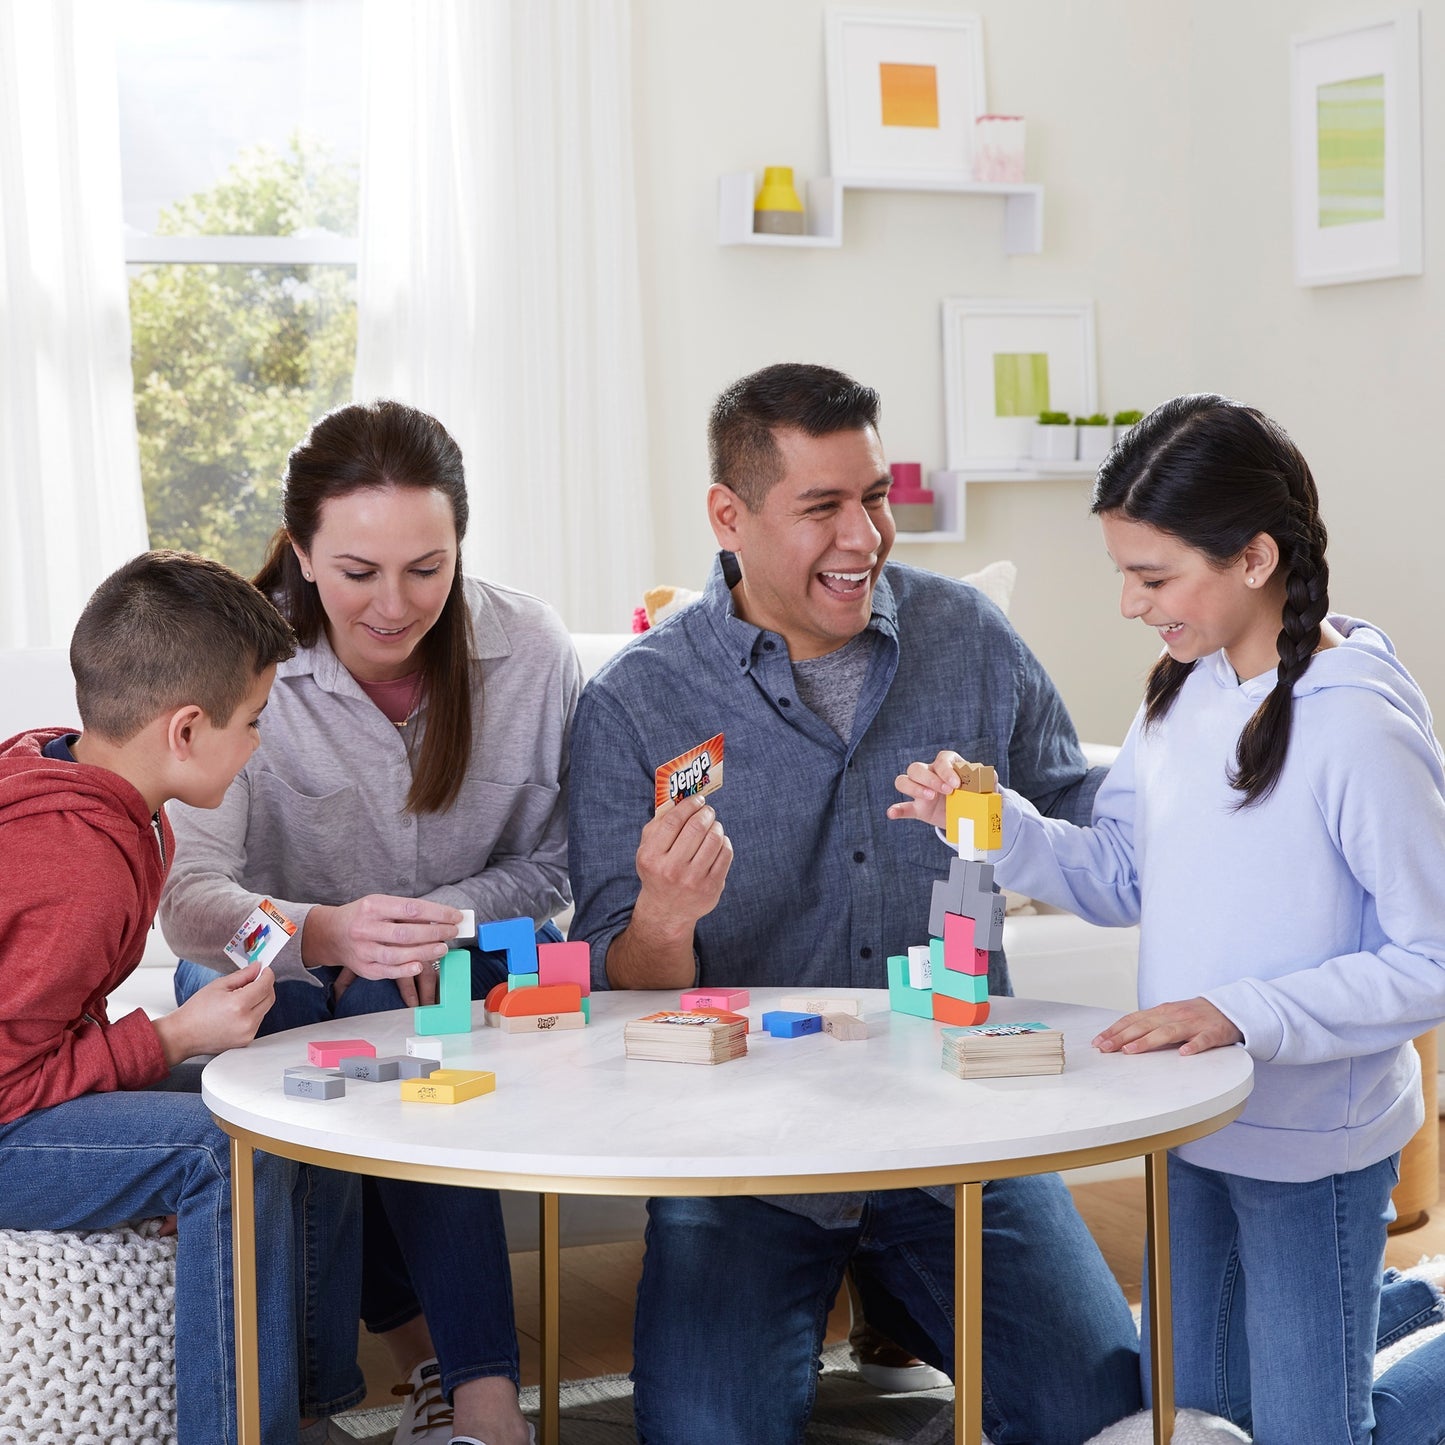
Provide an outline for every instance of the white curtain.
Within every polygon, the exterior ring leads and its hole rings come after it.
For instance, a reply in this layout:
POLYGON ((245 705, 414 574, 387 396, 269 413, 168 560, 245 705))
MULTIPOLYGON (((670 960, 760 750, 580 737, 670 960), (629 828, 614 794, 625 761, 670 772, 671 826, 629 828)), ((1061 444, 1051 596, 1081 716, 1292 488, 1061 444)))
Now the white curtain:
POLYGON ((147 546, 132 397, 127 289, 123 258, 118 107, 109 5, 91 0, 0 0, 0 647, 63 646, 90 591, 109 571, 147 546))
POLYGON ((365 103, 356 395, 402 399, 437 415, 464 448, 472 519, 464 555, 468 569, 546 597, 574 630, 626 631, 652 562, 632 153, 628 0, 365 0, 365 103))

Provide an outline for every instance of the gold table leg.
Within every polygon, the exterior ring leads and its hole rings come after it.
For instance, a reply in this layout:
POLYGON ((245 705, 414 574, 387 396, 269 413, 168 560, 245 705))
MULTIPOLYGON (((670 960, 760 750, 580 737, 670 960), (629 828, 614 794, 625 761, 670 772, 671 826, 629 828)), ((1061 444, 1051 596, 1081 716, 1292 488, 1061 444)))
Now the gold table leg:
POLYGON ((233 1137, 230 1142, 234 1318, 238 1445, 263 1445, 259 1395, 259 1337, 257 1303, 255 1213, 253 1151, 249 1145, 233 1137))
POLYGON ((1153 1388, 1153 1445, 1170 1445, 1175 1422, 1169 1218, 1168 1201, 1167 1150, 1159 1150, 1145 1156, 1146 1226, 1151 1331, 1149 1345, 1153 1388))
POLYGON ((560 1380, 560 1281, 559 1196, 553 1192, 540 1195, 539 1245, 541 1362, 539 1445, 558 1445, 560 1438, 559 1402, 560 1380))
POLYGON ((980 1445, 982 1438, 982 1183, 955 1185, 955 1320, 954 1379, 955 1445, 980 1445))

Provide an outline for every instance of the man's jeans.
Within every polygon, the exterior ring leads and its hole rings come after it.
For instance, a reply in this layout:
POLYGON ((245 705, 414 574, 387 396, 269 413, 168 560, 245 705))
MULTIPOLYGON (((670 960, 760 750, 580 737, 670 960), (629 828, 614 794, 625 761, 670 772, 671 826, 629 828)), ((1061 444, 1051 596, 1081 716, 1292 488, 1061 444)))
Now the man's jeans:
MULTIPOLYGON (((442 1371, 442 1387, 448 1395, 468 1379, 501 1375, 519 1383, 519 1364, 509 1262, 499 1196, 495 1191, 366 1177, 361 1182, 363 1230, 359 1253, 361 1317, 372 1333, 395 1329, 424 1311, 442 1371)), ((300 981, 279 982, 275 1001, 258 1031, 261 1036, 329 1020, 348 1020, 405 1006, 394 981, 355 978, 337 1001, 333 988, 339 969, 313 969, 319 988, 300 981)), ((472 997, 478 1000, 507 975, 505 954, 472 950, 472 997)), ((178 962, 174 989, 179 1003, 218 976, 213 971, 188 960, 178 962)), ((559 941, 562 935, 549 922, 537 934, 537 942, 559 941)))
MULTIPOLYGON (((175 1213, 178 1221, 175 1308, 177 1434, 180 1445, 233 1445, 236 1429, 229 1142, 196 1094, 154 1090, 88 1094, 0 1126, 0 1228, 88 1231, 175 1213)), ((359 1217, 355 1179, 257 1152, 254 1157, 261 1414, 266 1445, 297 1441, 299 1415, 329 1415, 360 1401, 365 1389, 356 1365, 354 1265, 359 1217)))
POLYGON ((1445 1314, 1438 1293, 1422 1282, 1381 1273, 1388 1222, 1394 1217, 1389 1195, 1398 1179, 1398 1155, 1364 1169, 1302 1184, 1263 1181, 1195 1167, 1170 1155, 1169 1176, 1176 1402, 1230 1419, 1264 1445, 1438 1445, 1445 1440, 1445 1335, 1425 1343, 1371 1386, 1374 1351, 1421 1327, 1440 1323, 1445 1314))
MULTIPOLYGON (((917 1189, 871 1193, 859 1224, 831 1230, 756 1198, 658 1198, 650 1201, 647 1246, 638 1299, 634 1345, 635 1417, 642 1445, 798 1445, 811 1411, 827 1317, 850 1259, 869 1323, 951 1377, 954 1345, 954 1212, 917 1189)), ((1138 1336, 1125 1301, 1057 1175, 999 1181, 984 1187, 983 1424, 995 1445, 1079 1445, 1109 1424, 1141 1408, 1138 1336)))

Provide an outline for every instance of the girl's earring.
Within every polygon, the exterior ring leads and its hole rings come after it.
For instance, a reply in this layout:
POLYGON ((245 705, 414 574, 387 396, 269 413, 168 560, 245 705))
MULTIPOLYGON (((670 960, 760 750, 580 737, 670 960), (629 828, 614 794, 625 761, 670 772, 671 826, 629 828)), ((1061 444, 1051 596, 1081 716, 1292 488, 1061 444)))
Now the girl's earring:
MULTIPOLYGON (((1252 587, 1257 584, 1257 578, 1253 577, 1249 577, 1246 579, 1247 585, 1252 587)), ((309 573, 308 576, 308 581, 309 580, 309 573)))

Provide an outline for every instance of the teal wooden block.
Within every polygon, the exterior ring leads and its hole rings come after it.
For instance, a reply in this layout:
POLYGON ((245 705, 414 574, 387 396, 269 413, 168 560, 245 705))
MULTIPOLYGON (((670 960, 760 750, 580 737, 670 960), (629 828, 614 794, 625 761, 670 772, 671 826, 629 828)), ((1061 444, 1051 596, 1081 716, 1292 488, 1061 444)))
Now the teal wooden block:
POLYGON ((932 937, 930 941, 930 961, 935 978, 939 972, 946 971, 946 957, 944 941, 941 937, 932 937))
POLYGON ((537 971, 523 974, 509 974, 507 982, 509 989, 515 990, 520 988, 540 986, 540 975, 537 971))
POLYGON ((889 986, 890 1008, 894 1011, 914 1016, 932 1019, 932 990, 917 990, 908 985, 908 961, 906 955, 888 957, 887 964, 889 986))
POLYGON ((934 972, 934 992, 966 1003, 981 1004, 988 1000, 988 977, 962 973, 947 968, 939 967, 934 972))
POLYGON ((581 1011, 586 1022, 590 1024, 590 996, 584 995, 581 1000, 581 1011))
POLYGON ((466 948, 448 951, 440 963, 439 1003, 414 1008, 414 1030, 417 1035, 435 1035, 469 1033, 472 1027, 471 1006, 471 954, 466 948))

